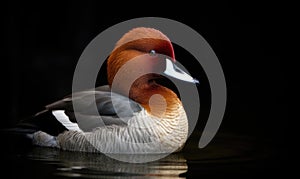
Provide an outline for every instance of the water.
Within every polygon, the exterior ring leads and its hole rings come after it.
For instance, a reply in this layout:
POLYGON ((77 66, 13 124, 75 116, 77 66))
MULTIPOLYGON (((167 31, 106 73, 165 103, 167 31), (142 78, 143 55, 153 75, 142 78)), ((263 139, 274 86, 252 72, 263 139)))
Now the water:
MULTIPOLYGON (((183 173, 187 172, 187 164, 185 159, 180 155, 171 155, 163 159, 158 161, 145 164, 136 164, 120 162, 110 158, 103 154, 94 154, 78 153, 54 150, 50 149, 43 149, 39 148, 34 150, 29 154, 27 155, 28 159, 54 166, 57 170, 52 173, 55 176, 73 177, 96 178, 109 178, 132 177, 138 178, 141 177, 158 177, 173 178, 177 178, 183 173)), ((142 157, 148 157, 145 155, 139 155, 138 158, 142 157)))
MULTIPOLYGON (((219 176, 230 176, 234 175, 243 176, 255 176, 259 175, 266 170, 264 166, 270 157, 268 148, 261 146, 257 147, 258 144, 253 139, 245 137, 238 137, 230 135, 223 135, 217 137, 210 145, 203 149, 197 149, 196 144, 197 141, 189 143, 190 147, 186 147, 184 152, 172 154, 157 161, 146 163, 142 163, 138 164, 121 162, 113 159, 103 154, 98 154, 64 151, 52 148, 30 147, 18 144, 9 149, 9 151, 1 152, 3 165, 1 173, 8 176, 7 178, 41 178, 45 179, 50 178, 174 178, 193 178, 219 176)), ((122 157, 129 157, 138 160, 145 157, 154 157, 151 155, 125 155, 122 157)))

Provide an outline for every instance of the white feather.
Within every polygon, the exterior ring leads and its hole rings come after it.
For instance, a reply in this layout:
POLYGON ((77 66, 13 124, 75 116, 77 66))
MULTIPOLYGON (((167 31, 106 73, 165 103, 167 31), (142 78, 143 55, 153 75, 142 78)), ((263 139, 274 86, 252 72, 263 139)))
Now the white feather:
POLYGON ((186 114, 182 106, 178 110, 178 114, 175 118, 163 120, 150 115, 144 110, 135 114, 128 122, 128 126, 120 126, 114 125, 99 127, 90 132, 67 131, 59 135, 57 138, 62 149, 67 150, 91 152, 114 153, 135 153, 133 154, 142 153, 171 153, 181 148, 185 142, 187 138, 188 126, 186 114))
POLYGON ((74 123, 70 121, 68 116, 66 115, 64 110, 53 110, 52 113, 59 122, 69 130, 76 131, 82 131, 79 127, 77 123, 74 123))

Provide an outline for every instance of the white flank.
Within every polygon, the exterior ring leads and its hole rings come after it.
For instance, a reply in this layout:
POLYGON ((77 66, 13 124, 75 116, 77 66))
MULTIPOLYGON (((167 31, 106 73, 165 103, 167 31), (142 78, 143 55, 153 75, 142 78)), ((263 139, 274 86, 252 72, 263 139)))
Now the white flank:
POLYGON ((82 131, 79 127, 77 123, 74 123, 70 121, 68 116, 65 114, 64 110, 53 110, 52 113, 60 123, 64 126, 69 130, 78 131, 82 131))

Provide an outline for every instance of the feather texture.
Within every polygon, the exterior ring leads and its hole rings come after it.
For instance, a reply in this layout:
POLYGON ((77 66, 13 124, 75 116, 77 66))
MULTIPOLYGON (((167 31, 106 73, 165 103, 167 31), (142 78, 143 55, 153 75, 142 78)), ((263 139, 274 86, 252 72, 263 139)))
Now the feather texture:
POLYGON ((188 127, 187 118, 184 110, 182 106, 178 106, 177 111, 178 112, 176 116, 168 116, 171 118, 163 120, 149 114, 147 111, 143 110, 130 119, 127 126, 120 126, 114 125, 96 128, 91 132, 86 133, 77 131, 67 131, 59 135, 57 138, 60 148, 67 150, 90 152, 115 153, 166 153, 173 152, 180 149, 184 144, 186 140, 188 127))
MULTIPOLYGON (((135 28, 124 35, 116 44, 114 49, 107 60, 108 86, 99 87, 95 89, 78 92, 72 94, 59 101, 53 103, 46 106, 46 110, 36 115, 36 117, 43 116, 50 112, 68 129, 61 133, 56 137, 52 137, 42 132, 33 133, 33 139, 37 145, 57 147, 65 150, 89 152, 142 154, 149 153, 169 153, 180 150, 186 141, 188 132, 188 120, 184 109, 180 100, 174 92, 165 87, 155 83, 153 74, 147 74, 140 77, 134 81, 129 92, 129 97, 121 96, 127 94, 126 87, 126 81, 120 83, 117 88, 112 92, 110 88, 116 74, 125 63, 134 58, 140 55, 147 54, 152 50, 158 53, 169 56, 174 63, 175 57, 173 47, 171 42, 164 34, 157 30, 150 28, 135 28), (74 122, 79 123, 76 128, 74 122), (47 139, 44 143, 41 139, 47 139)), ((123 75, 130 77, 135 74, 128 70, 123 75)), ((152 69, 156 66, 148 66, 152 69)))

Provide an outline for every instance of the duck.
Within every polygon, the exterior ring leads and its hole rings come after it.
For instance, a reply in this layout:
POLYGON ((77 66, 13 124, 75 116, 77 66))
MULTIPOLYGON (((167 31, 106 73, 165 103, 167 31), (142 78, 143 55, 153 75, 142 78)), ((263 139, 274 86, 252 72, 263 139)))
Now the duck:
MULTIPOLYGON (((125 33, 115 45, 107 60, 107 78, 108 84, 91 89, 80 91, 67 96, 62 99, 50 104, 46 105, 44 110, 19 123, 18 128, 26 128, 31 130, 26 135, 31 141, 33 145, 44 147, 51 147, 69 151, 112 153, 142 154, 155 153, 169 153, 180 151, 186 143, 188 135, 188 119, 183 105, 177 94, 169 88, 157 82, 157 79, 168 77, 198 85, 199 81, 192 77, 176 65, 174 49, 171 40, 159 30, 147 27, 136 27, 125 33), (121 76, 130 78, 134 70, 121 70, 126 64, 135 60, 149 62, 148 68, 161 68, 161 74, 149 73, 136 78, 130 87, 129 91, 125 90, 127 84, 125 80, 119 81, 117 85, 114 85, 114 81, 117 75, 122 71, 121 76), (79 104, 79 108, 75 110, 74 103, 79 104), (90 109, 96 104, 96 112, 90 109), (131 110, 127 110, 129 105, 131 110)), ((143 67, 135 66, 136 70, 143 67)))

